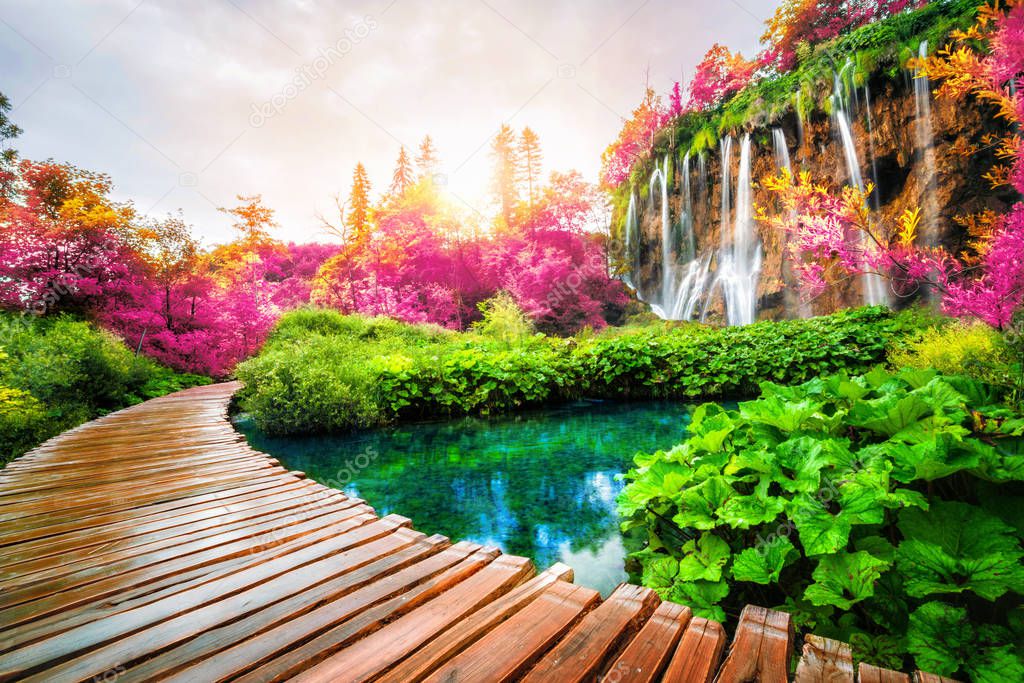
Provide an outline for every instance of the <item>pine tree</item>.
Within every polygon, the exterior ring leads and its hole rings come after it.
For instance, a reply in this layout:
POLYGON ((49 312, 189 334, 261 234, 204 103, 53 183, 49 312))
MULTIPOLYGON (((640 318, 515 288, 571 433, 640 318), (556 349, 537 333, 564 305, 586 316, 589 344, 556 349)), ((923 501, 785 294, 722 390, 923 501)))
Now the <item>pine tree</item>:
POLYGON ((500 204, 502 216, 506 226, 511 226, 513 214, 518 198, 517 170, 518 162, 518 151, 516 147, 516 136, 514 130, 506 124, 502 124, 492 143, 492 155, 494 162, 493 190, 500 204))
POLYGON ((526 184, 528 201, 531 210, 537 193, 541 176, 542 154, 538 136, 531 128, 527 127, 522 130, 519 142, 518 151, 520 166, 520 179, 526 184))
POLYGON ((391 188, 389 191, 392 197, 400 197, 412 186, 415 181, 412 171, 412 164, 409 160, 409 156, 405 151, 404 144, 398 153, 398 161, 395 162, 395 171, 391 178, 391 188))
POLYGON ((430 135, 426 135, 420 145, 416 159, 416 165, 418 172, 418 180, 422 180, 426 178, 431 178, 439 171, 439 161, 437 153, 430 135))
POLYGON ((348 231, 350 242, 358 244, 364 242, 370 232, 370 182, 365 168, 361 162, 356 165, 353 175, 353 181, 348 203, 348 212, 345 218, 345 225, 348 231))

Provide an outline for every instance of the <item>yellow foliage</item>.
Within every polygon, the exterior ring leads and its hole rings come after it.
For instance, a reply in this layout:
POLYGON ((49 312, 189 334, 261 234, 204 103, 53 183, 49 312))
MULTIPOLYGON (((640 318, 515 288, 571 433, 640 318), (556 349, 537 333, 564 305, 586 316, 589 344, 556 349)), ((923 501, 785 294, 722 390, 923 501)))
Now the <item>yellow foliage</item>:
POLYGON ((28 392, 18 389, 4 386, 0 386, 0 415, 7 415, 29 411, 39 410, 41 406, 40 402, 28 392))
POLYGON ((983 322, 956 322, 942 326, 929 328, 913 341, 890 352, 888 361, 896 367, 933 368, 947 374, 968 375, 994 384, 1007 385, 1012 383, 1010 368, 1010 354, 1001 335, 983 322))
POLYGON ((912 245, 916 237, 921 215, 920 207, 916 207, 912 209, 905 209, 903 213, 897 220, 897 236, 899 243, 903 246, 908 247, 912 245))

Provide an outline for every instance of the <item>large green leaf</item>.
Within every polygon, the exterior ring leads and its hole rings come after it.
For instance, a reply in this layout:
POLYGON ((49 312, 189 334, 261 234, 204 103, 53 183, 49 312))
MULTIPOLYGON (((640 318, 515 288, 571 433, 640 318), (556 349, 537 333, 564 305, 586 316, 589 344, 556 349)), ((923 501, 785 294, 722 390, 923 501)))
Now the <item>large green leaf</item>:
POLYGON ((845 460, 849 454, 848 443, 835 439, 822 439, 810 436, 798 436, 779 444, 774 450, 774 465, 772 478, 786 491, 813 494, 821 488, 821 471, 839 460, 845 460))
POLYGON ((969 657, 975 646, 975 634, 968 618, 966 609, 952 606, 941 602, 929 602, 924 604, 911 614, 908 630, 908 649, 914 656, 916 665, 919 669, 943 676, 952 676, 969 657))
POLYGON ((685 554, 678 562, 678 579, 687 581, 704 580, 718 582, 721 578, 722 570, 731 556, 729 544, 711 532, 704 532, 698 539, 690 541, 683 545, 682 550, 685 554))
POLYGON ((732 574, 735 581, 747 581, 760 584, 769 584, 778 581, 782 569, 800 554, 789 539, 783 536, 779 536, 754 548, 748 548, 735 556, 732 567, 732 574))
POLYGON ((891 564, 864 551, 859 551, 854 553, 839 553, 822 557, 812 575, 814 581, 804 592, 805 599, 816 605, 833 605, 842 609, 848 609, 854 604, 874 595, 874 585, 884 571, 888 569, 891 564))
POLYGON ((834 553, 846 547, 849 539, 852 523, 849 517, 841 514, 833 516, 819 500, 807 495, 800 495, 787 505, 787 514, 796 526, 803 549, 808 556, 834 553))
POLYGON ((855 403, 849 415, 850 423, 888 437, 896 434, 933 412, 932 406, 920 397, 912 394, 901 396, 897 394, 890 394, 881 398, 855 403))
POLYGON ((943 478, 960 471, 977 467, 980 462, 980 454, 969 446, 965 446, 958 436, 947 431, 933 431, 928 440, 909 445, 890 441, 885 444, 886 450, 892 457, 894 467, 892 477, 898 481, 906 483, 920 479, 930 481, 943 478))
POLYGON ((908 509, 900 514, 899 527, 905 538, 896 551, 897 567, 903 576, 908 594, 915 597, 923 597, 932 594, 971 591, 988 600, 995 600, 1008 591, 1024 592, 1024 567, 1020 564, 1024 555, 1014 529, 979 507, 957 502, 937 502, 927 511, 908 509))
POLYGON ((764 480, 751 495, 739 496, 733 496, 719 509, 718 515, 722 522, 734 528, 745 529, 774 520, 786 507, 785 499, 779 496, 769 496, 766 491, 769 480, 764 480))
POLYGON ((660 498, 673 498, 689 480, 691 476, 691 470, 674 463, 658 460, 646 468, 634 470, 635 480, 624 489, 618 500, 620 516, 627 517, 645 508, 650 501, 660 498))
POLYGON ((664 597, 674 584, 678 571, 678 562, 674 558, 663 555, 649 557, 643 561, 642 585, 652 588, 664 597))
POLYGON ((683 528, 691 527, 699 529, 711 529, 718 525, 716 517, 716 512, 728 499, 736 494, 728 478, 721 476, 713 476, 696 486, 689 487, 683 491, 678 498, 679 512, 673 518, 674 523, 683 528))
POLYGON ((675 584, 668 596, 668 600, 689 606, 695 615, 707 619, 722 622, 726 619, 725 611, 718 605, 729 594, 730 588, 728 582, 723 580, 718 582, 702 581, 680 581, 675 584))
POLYGON ((745 402, 740 404, 740 416, 747 420, 776 427, 786 433, 798 431, 806 420, 821 410, 824 404, 810 399, 796 400, 786 400, 777 396, 771 396, 754 401, 745 402))

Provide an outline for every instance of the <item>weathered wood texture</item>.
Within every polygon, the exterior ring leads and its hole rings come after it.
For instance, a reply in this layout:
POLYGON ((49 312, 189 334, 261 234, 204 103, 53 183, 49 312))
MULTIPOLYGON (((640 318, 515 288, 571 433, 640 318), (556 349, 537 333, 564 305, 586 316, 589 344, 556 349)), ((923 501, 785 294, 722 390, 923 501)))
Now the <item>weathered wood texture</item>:
MULTIPOLYGON (((754 607, 746 608, 725 662, 726 632, 720 624, 693 617, 689 608, 661 602, 653 591, 624 584, 603 602, 595 591, 572 584, 572 569, 559 564, 538 575, 529 561, 474 544, 418 534, 410 521, 394 514, 380 519, 368 503, 317 484, 251 448, 225 418, 235 383, 186 390, 107 416, 54 438, 0 471, 0 681, 332 681, 535 681, 628 683, 786 680, 794 640, 788 615, 754 607)), ((811 637, 805 641, 797 681, 853 681, 849 646, 811 637)), ((909 681, 909 677, 861 665, 860 681, 909 681)), ((943 680, 918 673, 916 681, 943 680)))

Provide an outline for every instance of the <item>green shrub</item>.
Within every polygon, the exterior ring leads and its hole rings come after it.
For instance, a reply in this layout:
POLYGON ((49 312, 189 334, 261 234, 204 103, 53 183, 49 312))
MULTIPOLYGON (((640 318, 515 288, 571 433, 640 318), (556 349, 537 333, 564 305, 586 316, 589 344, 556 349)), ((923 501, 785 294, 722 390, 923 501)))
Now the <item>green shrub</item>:
POLYGON ((586 396, 614 398, 677 398, 736 397, 753 395, 760 381, 797 382, 839 370, 862 371, 885 360, 887 343, 919 327, 913 316, 893 314, 883 308, 864 308, 820 318, 719 329, 692 324, 652 324, 563 339, 535 335, 522 337, 514 344, 486 335, 454 333, 389 321, 358 318, 342 322, 338 313, 305 311, 286 315, 259 356, 240 365, 235 372, 246 385, 241 394, 241 408, 251 414, 260 430, 276 434, 337 431, 390 423, 397 419, 496 413, 533 405, 572 400, 586 396))
POLYGON ((210 383, 208 378, 178 374, 147 359, 138 357, 115 336, 90 324, 67 317, 41 318, 0 313, 0 463, 5 463, 46 439, 90 419, 144 400, 199 384, 210 383))
POLYGON ((492 298, 480 303, 478 307, 482 314, 482 320, 473 324, 473 329, 481 334, 500 340, 511 346, 515 342, 519 341, 533 333, 534 329, 532 323, 508 292, 500 291, 492 298))
POLYGON ((858 378, 840 374, 788 388, 766 381, 759 399, 739 404, 737 411, 706 403, 694 412, 687 440, 670 450, 637 455, 619 504, 625 527, 647 531, 649 546, 634 556, 642 566, 641 580, 667 599, 690 605, 698 615, 723 620, 751 602, 790 611, 799 629, 853 643, 859 656, 888 667, 903 668, 906 654, 923 670, 987 681, 1024 680, 1024 664, 1016 647, 1022 635, 1024 500, 1024 418, 995 403, 998 393, 977 380, 908 368, 891 375, 880 368, 858 378))
POLYGON ((1014 386, 1015 376, 1012 370, 1012 358, 1003 335, 982 322, 968 323, 959 321, 928 328, 908 339, 906 343, 892 349, 889 355, 890 363, 896 367, 933 368, 945 374, 961 374, 1009 389, 1014 386))

